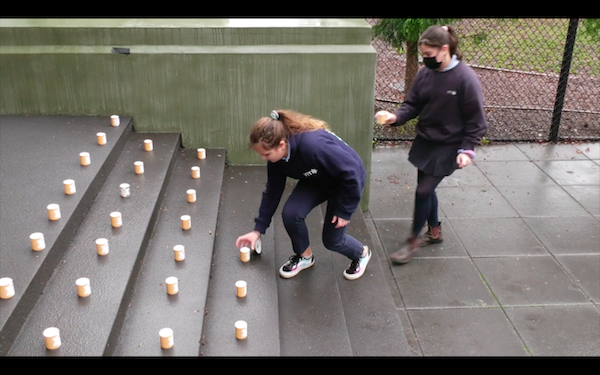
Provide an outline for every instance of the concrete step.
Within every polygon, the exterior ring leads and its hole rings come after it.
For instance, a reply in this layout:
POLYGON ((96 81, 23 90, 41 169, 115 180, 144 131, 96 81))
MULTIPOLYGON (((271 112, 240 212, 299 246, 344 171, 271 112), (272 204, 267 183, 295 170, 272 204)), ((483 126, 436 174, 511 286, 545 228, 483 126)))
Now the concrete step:
MULTIPOLYGON (((338 257, 345 261, 347 258, 326 249, 322 244, 321 237, 323 222, 323 214, 319 208, 315 208, 307 217, 306 221, 311 241, 311 246, 315 259, 315 264, 291 279, 278 278, 279 313, 282 356, 352 356, 352 350, 345 314, 338 287, 338 277, 351 261, 341 267, 336 267, 335 262, 338 257)), ((280 267, 293 253, 290 240, 281 220, 281 208, 294 185, 288 183, 285 194, 275 217, 274 226, 276 241, 275 248, 277 263, 280 267)))
POLYGON ((112 127, 109 116, 0 116, 0 277, 12 278, 16 295, 9 299, 0 299, 0 355, 6 354, 28 315, 41 295, 47 282, 62 259, 74 233, 92 205, 132 131, 131 117, 120 117, 120 126, 112 127), (35 232, 43 232, 46 248, 41 251, 32 251, 29 236, 35 232), (49 221, 46 206, 52 203, 59 204, 62 218, 56 221, 49 221), (66 179, 74 179, 77 193, 71 195, 65 195, 62 182, 66 179), (80 166, 79 152, 90 152, 91 165, 80 166), (97 145, 96 132, 106 132, 107 145, 97 145))
POLYGON ((134 134, 130 135, 125 146, 92 205, 65 250, 61 260, 44 286, 36 303, 27 317, 9 351, 9 356, 102 356, 108 344, 114 341, 113 326, 119 327, 125 307, 121 302, 126 302, 154 225, 166 184, 165 177, 171 167, 180 144, 180 134, 134 134), (62 345, 58 350, 46 351, 41 333, 48 327, 60 328, 62 345), (88 277, 90 281, 92 294, 88 297, 78 297, 74 281, 81 277, 88 277), (94 242, 98 238, 108 238, 110 251, 108 255, 98 256, 94 242), (123 226, 119 228, 112 228, 109 214, 114 211, 122 212, 123 226), (131 196, 125 199, 120 196, 119 185, 125 182, 130 184, 131 196), (154 140, 154 149, 151 153, 143 150, 143 141, 146 137, 154 140), (134 161, 143 161, 145 172, 139 175, 134 173, 134 161))
POLYGON ((201 355, 206 356, 280 356, 278 316, 277 274, 274 249, 274 232, 270 229, 261 239, 263 251, 260 256, 252 252, 250 262, 245 263, 240 260, 239 250, 234 246, 237 237, 252 230, 254 226, 254 219, 266 181, 266 169, 262 167, 226 167, 223 182, 223 191, 220 203, 215 246, 202 340, 201 355), (247 321, 248 327, 248 338, 244 340, 236 340, 234 323, 239 320, 247 321), (247 282, 247 297, 237 298, 235 284, 239 279, 247 282))
POLYGON ((160 208, 155 226, 129 301, 126 308, 125 317, 119 330, 115 330, 116 344, 108 347, 105 356, 198 356, 200 352, 200 338, 202 334, 206 301, 211 269, 218 211, 226 156, 226 151, 221 149, 208 149, 206 159, 200 161, 195 150, 181 149, 177 155, 160 208), (158 332, 163 328, 171 328, 173 332, 174 346, 168 350, 161 349, 158 332), (166 293, 165 279, 172 276, 178 279, 179 292, 174 296, 166 293), (185 260, 175 261, 173 247, 179 244, 185 247, 185 260), (191 215, 191 230, 181 230, 181 215, 191 215), (188 189, 196 189, 197 200, 193 204, 187 201, 186 193, 188 189), (192 179, 191 166, 200 166, 201 179, 192 179))
MULTIPOLYGON (((315 259, 315 265, 291 279, 278 278, 279 313, 282 356, 401 356, 408 355, 409 351, 398 312, 386 283, 380 261, 374 251, 364 275, 358 280, 350 281, 344 278, 343 272, 352 262, 346 257, 328 250, 323 245, 321 238, 323 224, 327 203, 323 203, 320 208, 314 209, 308 216, 306 221, 311 239, 311 246, 315 259)), ((290 240, 280 219, 281 204, 276 214, 274 225, 276 235, 275 248, 278 266, 284 263, 292 253, 290 240)), ((347 232, 372 249, 373 245, 361 211, 359 209, 353 216, 347 232)), ((282 202, 286 199, 296 183, 288 183, 282 202)))
MULTIPOLYGON (((262 167, 228 167, 225 173, 213 262, 213 268, 202 341, 201 354, 207 356, 390 356, 409 355, 408 347, 398 313, 387 286, 379 260, 374 252, 364 277, 355 281, 348 281, 343 276, 343 270, 351 263, 347 258, 324 248, 321 239, 325 204, 310 213, 306 221, 311 237, 311 246, 315 255, 316 264, 290 280, 279 277, 278 269, 292 253, 290 240, 280 219, 282 206, 296 184, 289 181, 271 226, 262 237, 262 255, 253 254, 250 263, 241 262, 235 244, 236 237, 252 229, 266 179, 266 169, 262 167), (248 338, 241 341, 235 338, 234 322, 242 319, 248 323, 248 338), (236 298, 234 283, 241 279, 248 282, 248 295, 244 298, 236 298)), ((363 243, 373 247, 361 212, 356 212, 348 231, 363 243)))
MULTIPOLYGON (((410 350, 404 334, 404 329, 390 291, 387 285, 382 266, 382 262, 375 251, 372 251, 372 257, 364 274, 359 280, 349 281, 343 277, 342 272, 349 264, 348 260, 344 257, 338 256, 333 259, 334 272, 347 326, 346 327, 351 345, 352 351, 351 355, 360 356, 405 356, 410 355, 410 350)), ((362 212, 358 210, 354 215, 348 229, 348 233, 366 245, 373 249, 372 240, 365 223, 362 212)), ((326 208, 322 206, 323 216, 326 208)))
MULTIPOLYGON (((281 342, 281 356, 402 356, 408 354, 409 347, 406 341, 399 315, 387 285, 380 261, 374 251, 364 275, 358 280, 351 281, 344 279, 343 272, 351 262, 348 258, 328 250, 322 245, 321 236, 327 202, 309 214, 306 221, 311 238, 311 246, 315 259, 315 265, 299 274, 292 279, 278 279, 278 286, 281 342)), ((277 263, 282 265, 292 253, 290 241, 280 220, 275 220, 277 263)), ((362 213, 359 209, 353 216, 347 232, 372 249, 373 247, 362 213)), ((291 183, 287 186, 285 199, 295 184, 291 183)))

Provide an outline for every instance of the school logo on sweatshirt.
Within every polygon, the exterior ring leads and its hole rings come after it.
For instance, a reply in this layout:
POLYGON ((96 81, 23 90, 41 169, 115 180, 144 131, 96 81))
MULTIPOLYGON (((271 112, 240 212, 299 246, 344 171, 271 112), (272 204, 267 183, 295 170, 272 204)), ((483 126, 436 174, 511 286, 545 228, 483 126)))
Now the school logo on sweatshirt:
POLYGON ((313 168, 314 169, 312 169, 308 171, 303 173, 303 174, 305 177, 309 177, 317 174, 318 170, 313 168))

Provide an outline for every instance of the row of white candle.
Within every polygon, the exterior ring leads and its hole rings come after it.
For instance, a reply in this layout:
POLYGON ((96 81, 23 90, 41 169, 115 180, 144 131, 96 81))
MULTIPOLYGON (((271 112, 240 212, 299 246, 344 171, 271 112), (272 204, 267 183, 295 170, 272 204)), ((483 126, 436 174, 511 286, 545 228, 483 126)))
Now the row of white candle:
MULTIPOLYGON (((246 321, 242 320, 235 321, 235 335, 238 340, 243 340, 247 338, 248 334, 248 325, 246 321)), ((247 282, 243 280, 238 280, 235 284, 236 288, 236 292, 237 296, 242 298, 247 296, 247 282)), ((245 263, 249 262, 251 258, 251 250, 248 246, 244 246, 240 248, 240 260, 245 263)), ((255 245, 256 252, 259 253, 262 251, 261 246, 261 242, 259 238, 255 245)))
MULTIPOLYGON (((59 329, 55 327, 49 327, 43 333, 47 350, 53 350, 59 348, 61 344, 59 329)), ((0 299, 7 299, 11 298, 16 294, 12 278, 4 277, 0 279, 0 299)), ((79 297, 88 297, 91 293, 90 279, 83 277, 76 280, 77 293, 79 297)), ((37 232, 30 235, 31 249, 38 252, 46 248, 43 233, 37 232)), ((161 340, 161 347, 168 348, 173 347, 173 338, 172 329, 164 328, 159 333, 161 340)), ((60 208, 58 204, 51 204, 47 206, 49 220, 55 221, 61 218, 60 208)), ((95 241, 98 255, 107 255, 109 251, 107 238, 100 238, 95 241)), ((171 295, 178 293, 177 277, 170 277, 166 279, 167 293, 171 295)), ((68 196, 76 193, 75 181, 71 179, 63 180, 64 191, 68 196)), ((123 225, 121 212, 111 212, 111 225, 117 228, 123 225)), ((183 261, 185 257, 185 250, 183 245, 175 245, 174 250, 175 261, 183 261)), ((91 160, 89 152, 82 152, 79 154, 81 166, 90 166, 91 160)), ((106 133, 99 131, 96 135, 98 145, 107 145, 106 133)), ((188 214, 181 217, 182 223, 182 229, 191 229, 191 219, 188 214)), ((142 161, 135 161, 134 166, 134 172, 139 175, 144 173, 144 165, 142 161)), ((196 191, 189 188, 186 192, 188 202, 192 203, 196 201, 196 191)), ((123 183, 120 187, 122 197, 130 197, 129 184, 123 183)), ((144 139, 144 151, 153 151, 153 141, 149 139, 144 139)), ((199 166, 193 166, 191 170, 192 178, 200 179, 200 170, 199 166)), ((110 122, 113 127, 119 126, 120 120, 118 115, 112 115, 110 122)), ((202 160, 206 158, 206 152, 205 148, 198 148, 197 157, 202 160)), ((241 286, 236 283, 239 296, 241 286)))
MULTIPOLYGON (((0 279, 0 299, 7 299, 12 298, 15 294, 15 290, 12 278, 8 277, 4 277, 0 279)), ((39 232, 35 232, 30 235, 31 250, 38 251, 44 250, 46 246, 43 233, 39 232)), ((54 221, 61 219, 61 214, 59 204, 48 204, 47 209, 49 220, 54 221)), ((66 195, 72 195, 76 193, 75 181, 71 179, 67 179, 63 181, 64 191, 66 195)), ((89 152, 80 152, 80 164, 86 166, 91 163, 89 152)), ((97 142, 99 145, 103 145, 107 143, 105 132, 97 132, 97 142)), ((118 115, 112 115, 110 118, 110 122, 111 126, 119 126, 120 120, 118 115)))

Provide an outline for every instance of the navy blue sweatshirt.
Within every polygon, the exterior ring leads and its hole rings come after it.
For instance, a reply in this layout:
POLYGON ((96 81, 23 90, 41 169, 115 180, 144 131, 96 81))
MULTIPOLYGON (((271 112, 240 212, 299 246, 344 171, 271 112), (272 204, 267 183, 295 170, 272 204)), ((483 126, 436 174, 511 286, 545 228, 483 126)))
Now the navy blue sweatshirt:
POLYGON ((460 61, 455 67, 445 71, 437 71, 426 67, 419 70, 411 87, 405 101, 395 113, 398 121, 391 126, 402 125, 409 120, 419 116, 416 128, 417 135, 434 142, 446 144, 458 143, 459 148, 471 150, 479 143, 487 131, 487 127, 483 107, 483 96, 479 79, 473 70, 460 61))
POLYGON ((321 189, 337 197, 333 214, 348 221, 359 205, 366 178, 364 165, 359 155, 348 145, 334 133, 322 130, 309 131, 291 136, 288 141, 289 157, 287 161, 283 159, 275 163, 267 162, 268 179, 261 203, 258 216, 255 220, 255 230, 264 234, 271 222, 272 217, 279 203, 285 187, 287 177, 300 180, 314 185, 315 189, 321 189))

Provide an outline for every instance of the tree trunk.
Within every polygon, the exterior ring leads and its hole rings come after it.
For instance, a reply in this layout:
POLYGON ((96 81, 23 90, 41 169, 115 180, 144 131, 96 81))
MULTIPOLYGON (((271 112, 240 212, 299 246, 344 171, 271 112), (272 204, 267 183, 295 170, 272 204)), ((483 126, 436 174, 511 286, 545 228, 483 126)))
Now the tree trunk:
POLYGON ((408 94, 410 88, 419 69, 418 60, 418 47, 417 42, 412 42, 408 41, 410 42, 406 42, 406 69, 404 95, 404 100, 408 94))

